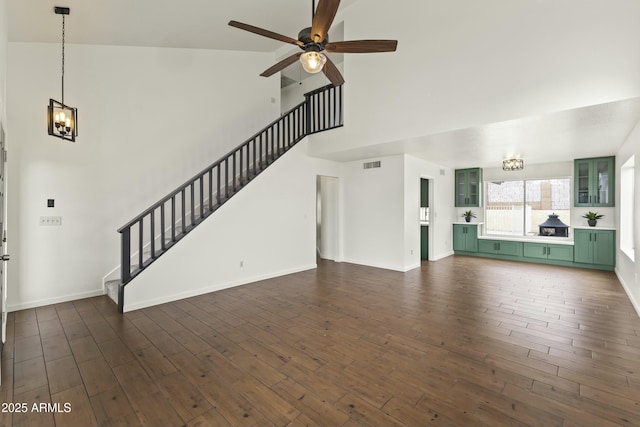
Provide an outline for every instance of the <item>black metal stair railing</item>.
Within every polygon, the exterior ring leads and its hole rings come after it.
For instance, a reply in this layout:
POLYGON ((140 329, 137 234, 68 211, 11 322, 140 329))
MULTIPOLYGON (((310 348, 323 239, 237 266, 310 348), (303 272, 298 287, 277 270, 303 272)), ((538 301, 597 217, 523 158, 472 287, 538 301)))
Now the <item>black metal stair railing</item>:
POLYGON ((307 135, 343 126, 343 96, 342 86, 329 85, 305 94, 305 100, 198 174, 138 215, 118 230, 121 235, 121 281, 118 291, 118 310, 123 313, 124 303, 124 288, 127 284, 227 201, 276 160, 307 135))

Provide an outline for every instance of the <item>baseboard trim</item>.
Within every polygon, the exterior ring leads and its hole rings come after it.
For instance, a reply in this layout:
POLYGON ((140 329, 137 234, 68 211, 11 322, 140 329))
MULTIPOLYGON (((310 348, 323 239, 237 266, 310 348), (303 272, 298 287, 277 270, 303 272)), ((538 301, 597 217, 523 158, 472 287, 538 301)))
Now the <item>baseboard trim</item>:
POLYGON ((360 265, 377 268, 395 271, 401 272, 405 272, 405 266, 399 266, 387 264, 380 264, 363 261, 359 260, 349 259, 345 259, 343 262, 360 265))
POLYGON ((429 261, 437 261, 448 257, 454 255, 454 253, 455 252, 451 251, 443 254, 437 255, 432 258, 429 259, 429 261))
POLYGON ((635 310, 639 317, 640 317, 640 303, 634 299, 634 297, 628 286, 624 280, 619 272, 619 271, 616 267, 615 273, 624 290, 632 304, 635 310))
POLYGON ((132 304, 127 304, 126 287, 125 288, 125 300, 124 312, 128 312, 149 307, 192 297, 247 284, 295 273, 314 269, 318 268, 316 263, 308 265, 294 268, 252 277, 242 279, 235 281, 212 285, 179 293, 156 298, 149 299, 132 304))
POLYGON ((104 295, 104 289, 100 289, 62 296, 16 304, 7 304, 7 311, 11 312, 44 306, 66 302, 103 295, 104 295))
POLYGON ((420 267, 421 265, 421 263, 419 261, 418 263, 405 266, 404 272, 408 272, 409 271, 420 267))

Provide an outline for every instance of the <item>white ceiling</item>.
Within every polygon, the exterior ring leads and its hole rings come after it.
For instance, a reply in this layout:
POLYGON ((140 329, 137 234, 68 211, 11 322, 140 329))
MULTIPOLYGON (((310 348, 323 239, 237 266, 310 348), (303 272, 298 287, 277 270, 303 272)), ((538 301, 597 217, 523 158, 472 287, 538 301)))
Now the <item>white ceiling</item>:
MULTIPOLYGON (((61 38, 61 17, 54 14, 54 6, 70 7, 72 13, 66 18, 66 39, 68 43, 133 46, 210 49, 272 52, 285 45, 280 42, 246 32, 226 25, 231 19, 261 27, 296 39, 300 30, 311 25, 312 0, 171 0, 8 0, 8 15, 9 41, 20 42, 44 42, 59 43, 61 38)), ((342 0, 340 10, 349 6, 358 0, 342 0)))
POLYGON ((335 160, 346 161, 405 153, 445 166, 462 168, 479 166, 484 167, 501 167, 501 160, 508 157, 517 156, 523 158, 526 164, 546 163, 573 160, 578 152, 580 157, 591 157, 606 156, 615 154, 640 118, 640 97, 626 100, 573 109, 554 113, 511 120, 399 141, 343 152, 327 156, 335 160))
MULTIPOLYGON (((226 24, 232 19, 247 23, 295 38, 299 30, 311 24, 311 0, 230 0, 226 1, 198 0, 8 0, 8 37, 10 42, 41 42, 60 43, 61 18, 53 12, 54 6, 71 7, 71 14, 67 19, 66 39, 68 43, 275 52, 282 49, 285 44, 230 27, 226 24)), ((640 98, 628 100, 491 124, 358 149, 336 155, 336 159, 345 160, 390 154, 409 153, 446 166, 455 167, 477 166, 486 167, 498 166, 496 160, 511 154, 519 154, 529 164, 573 159, 578 152, 583 157, 614 154, 637 122, 640 115, 640 98), (530 141, 524 148, 514 152, 513 141, 530 141)), ((342 0, 341 11, 359 0, 342 0)))

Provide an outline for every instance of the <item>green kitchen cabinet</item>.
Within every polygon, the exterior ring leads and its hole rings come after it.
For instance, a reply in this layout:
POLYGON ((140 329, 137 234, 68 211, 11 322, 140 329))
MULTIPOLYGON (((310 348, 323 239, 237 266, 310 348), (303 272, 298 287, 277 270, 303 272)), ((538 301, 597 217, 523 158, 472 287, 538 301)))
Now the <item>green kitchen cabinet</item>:
POLYGON ((490 240, 484 239, 479 241, 478 251, 482 253, 497 255, 518 256, 522 256, 522 242, 512 241, 508 241, 490 240))
POLYGON ((615 184, 615 157, 603 157, 599 158, 578 159, 574 160, 574 205, 578 207, 611 207, 615 206, 614 200, 615 184))
POLYGON ((471 168, 469 169, 459 169, 455 171, 455 207, 478 207, 482 205, 482 169, 478 168, 471 168))
POLYGON ((455 252, 478 252, 478 232, 477 225, 453 224, 453 248, 455 252))
POLYGON ((574 229, 574 262, 579 263, 600 265, 614 267, 615 265, 615 230, 578 229, 574 229))
POLYGON ((524 256, 530 258, 564 261, 572 262, 574 259, 574 248, 570 245, 563 245, 543 243, 524 242, 524 256))
POLYGON ((429 180, 427 179, 421 178, 420 183, 420 206, 423 207, 429 207, 429 180))
POLYGON ((429 260, 429 227, 427 226, 421 226, 421 259, 429 260))

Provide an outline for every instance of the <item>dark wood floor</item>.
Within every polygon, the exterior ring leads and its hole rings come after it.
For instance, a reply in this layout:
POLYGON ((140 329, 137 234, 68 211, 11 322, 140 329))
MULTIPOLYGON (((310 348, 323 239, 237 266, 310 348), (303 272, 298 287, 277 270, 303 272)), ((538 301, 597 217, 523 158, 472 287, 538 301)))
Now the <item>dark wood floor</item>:
POLYGON ((12 313, 9 317, 8 338, 3 354, 0 425, 31 426, 113 425, 178 426, 231 425, 235 426, 306 425, 338 426, 447 425, 478 426, 640 426, 640 320, 613 273, 453 256, 405 274, 360 266, 322 262, 317 270, 282 277, 121 315, 105 296, 12 313), (26 413, 9 413, 8 403, 27 404, 26 413), (56 404, 37 412, 32 405, 41 402, 56 404))

